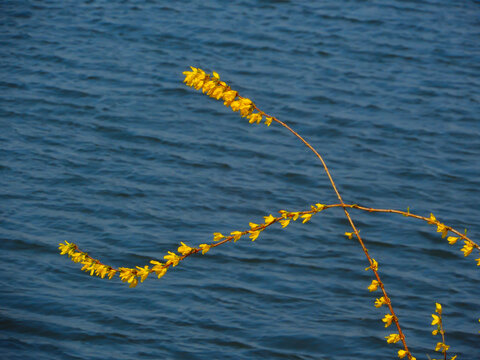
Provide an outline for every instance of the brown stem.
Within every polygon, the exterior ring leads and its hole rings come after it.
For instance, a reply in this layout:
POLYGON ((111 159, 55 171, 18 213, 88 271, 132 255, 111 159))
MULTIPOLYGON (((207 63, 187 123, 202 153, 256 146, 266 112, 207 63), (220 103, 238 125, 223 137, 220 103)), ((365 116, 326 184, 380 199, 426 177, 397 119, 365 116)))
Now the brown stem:
MULTIPOLYGON (((305 144, 317 157, 320 160, 334 190, 342 206, 346 216, 371 266, 374 264, 363 241, 350 215, 331 175, 325 162, 320 154, 301 136, 285 123, 272 116, 267 115, 254 105, 254 108, 263 115, 269 116, 276 122, 288 130, 305 144)), ((408 355, 409 359, 413 358, 405 341, 405 337, 401 328, 397 317, 394 311, 389 298, 377 270, 372 267, 372 269, 381 289, 398 331, 401 340, 403 344, 404 348, 408 355)))

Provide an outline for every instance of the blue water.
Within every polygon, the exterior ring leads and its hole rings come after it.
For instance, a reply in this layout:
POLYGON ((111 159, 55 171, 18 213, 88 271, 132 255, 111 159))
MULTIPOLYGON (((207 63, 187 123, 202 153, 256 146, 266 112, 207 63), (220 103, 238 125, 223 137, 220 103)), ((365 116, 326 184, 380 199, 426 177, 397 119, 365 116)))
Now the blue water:
MULTIPOLYGON (((380 322, 387 310, 373 308, 375 295, 366 290, 372 278, 359 244, 342 235, 350 229, 340 208, 323 212, 303 226, 300 222, 266 231, 253 243, 247 239, 211 250, 207 255, 190 257, 160 280, 153 278, 131 290, 117 278, 110 281, 91 277, 57 251, 59 241, 72 241, 101 261, 116 266, 142 266, 176 248, 181 240, 192 246, 211 241, 212 233, 248 229, 248 221, 261 222, 263 216, 281 209, 302 210, 314 203, 338 202, 318 161, 301 143, 279 126, 253 126, 217 102, 181 84, 189 65, 216 71, 235 89, 304 135, 323 155, 346 202, 376 207, 407 209, 428 217, 431 211, 441 220, 480 241, 480 2, 476 1, 214 1, 4 1, 0 2, 0 351, 2 359, 394 359, 399 346, 387 344, 384 337, 396 331, 380 322)), ((459 245, 451 246, 428 224, 399 216, 351 211, 371 254, 380 264, 380 272, 416 359, 435 358, 431 319, 436 301, 443 303, 447 345, 461 359, 479 359, 480 269, 472 256, 464 258, 459 245)))

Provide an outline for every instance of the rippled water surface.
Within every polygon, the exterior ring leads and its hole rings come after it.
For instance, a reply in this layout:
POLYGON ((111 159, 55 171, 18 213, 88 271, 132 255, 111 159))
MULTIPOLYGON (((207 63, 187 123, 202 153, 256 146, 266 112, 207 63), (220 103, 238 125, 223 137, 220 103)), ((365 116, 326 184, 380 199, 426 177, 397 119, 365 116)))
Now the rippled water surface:
MULTIPOLYGON (((109 265, 135 267, 160 258, 183 242, 194 245, 211 241, 212 233, 248 229, 248 221, 262 222, 264 216, 282 209, 304 210, 314 203, 338 202, 318 160, 296 139, 279 126, 252 125, 217 102, 182 84, 182 73, 191 65, 218 72, 232 87, 303 134, 324 157, 346 202, 382 208, 408 209, 426 217, 432 212, 441 220, 480 241, 480 3, 476 1, 243 1, 0 1, 0 260, 1 266, 0 351, 5 359, 391 359, 400 346, 387 344, 384 338, 396 329, 385 329, 381 320, 386 310, 372 306, 377 294, 366 291, 372 277, 360 245, 342 235, 350 228, 341 209, 327 210, 306 223, 268 229, 253 243, 247 238, 214 249, 204 256, 191 256, 160 280, 150 278, 133 290, 120 281, 89 277, 79 266, 58 255, 58 243, 67 239, 109 265)), ((450 247, 430 224, 396 215, 351 212, 372 256, 380 263, 380 272, 416 359, 435 358, 431 323, 435 300, 443 303, 447 342, 460 359, 479 359, 480 303, 478 253, 465 259, 458 244, 450 247)))

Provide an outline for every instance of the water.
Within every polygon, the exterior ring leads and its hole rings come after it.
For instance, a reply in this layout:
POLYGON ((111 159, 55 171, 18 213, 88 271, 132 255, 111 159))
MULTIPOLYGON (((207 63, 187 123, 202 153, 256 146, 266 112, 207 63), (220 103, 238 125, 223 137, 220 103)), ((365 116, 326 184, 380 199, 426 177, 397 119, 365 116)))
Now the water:
MULTIPOLYGON (((2 1, 0 5, 1 62, 0 85, 1 278, 0 337, 2 359, 377 359, 396 358, 397 345, 388 345, 383 337, 396 331, 380 322, 386 310, 373 308, 374 295, 365 290, 372 278, 359 245, 342 234, 350 229, 339 208, 320 214, 309 223, 267 230, 253 244, 248 239, 214 249, 204 256, 191 257, 160 280, 151 279, 131 290, 117 278, 110 281, 88 276, 77 265, 58 255, 57 244, 68 239, 109 265, 133 267, 161 257, 184 241, 191 246, 210 241, 212 232, 240 230, 281 209, 301 210, 316 202, 333 203, 337 201, 317 159, 280 126, 253 126, 218 103, 181 84, 188 65, 216 71, 234 88, 302 133, 323 154, 346 201, 368 206, 403 209, 427 216, 431 213, 479 241, 480 155, 480 22, 479 1, 244 1, 228 4, 221 1, 144 2, 2 1)), ((431 322, 436 300, 443 304, 447 343, 460 359, 479 359, 479 270, 472 256, 465 259, 458 246, 450 247, 429 224, 395 215, 351 212, 372 255, 380 264, 380 271, 416 359, 435 357, 431 322)))

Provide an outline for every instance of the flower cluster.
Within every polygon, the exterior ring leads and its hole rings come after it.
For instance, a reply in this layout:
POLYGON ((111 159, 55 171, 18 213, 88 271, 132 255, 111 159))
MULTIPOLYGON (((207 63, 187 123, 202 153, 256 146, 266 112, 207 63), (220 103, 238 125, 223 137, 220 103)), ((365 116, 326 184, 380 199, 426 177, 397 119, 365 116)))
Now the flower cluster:
POLYGON ((97 276, 103 278, 106 276, 111 280, 117 273, 123 282, 128 283, 131 288, 136 287, 139 281, 142 282, 152 273, 156 273, 160 279, 165 274, 170 266, 176 266, 181 259, 190 254, 201 251, 204 253, 207 251, 202 251, 202 246, 207 244, 201 244, 199 249, 189 247, 182 242, 177 251, 184 255, 181 257, 174 253, 170 252, 164 258, 168 261, 163 263, 153 260, 149 262, 154 265, 151 268, 147 265, 141 267, 136 265, 136 268, 120 267, 117 269, 102 263, 98 260, 91 257, 85 252, 81 251, 76 244, 67 241, 59 244, 60 255, 67 255, 74 262, 83 264, 82 270, 88 272, 92 276, 97 276))
POLYGON ((103 278, 108 275, 108 278, 111 279, 116 274, 118 270, 111 267, 103 264, 99 261, 88 256, 88 254, 79 250, 76 244, 65 241, 65 243, 60 243, 59 245, 60 255, 67 255, 74 263, 80 263, 84 266, 80 269, 83 271, 89 272, 91 276, 97 276, 103 278))
MULTIPOLYGON (((436 324, 437 328, 431 332, 434 335, 441 334, 442 340, 441 342, 437 342, 435 349, 435 351, 441 352, 444 356, 445 360, 447 355, 446 354, 450 346, 445 344, 445 333, 443 328, 442 317, 442 307, 440 303, 436 303, 435 312, 437 314, 432 314, 433 319, 431 325, 435 326, 436 324)), ((455 360, 458 356, 456 355, 452 357, 451 356, 450 360, 455 360)), ((434 360, 436 359, 431 359, 434 360)))
MULTIPOLYGON (((430 217, 427 219, 429 224, 437 225, 437 232, 441 233, 444 239, 448 234, 449 231, 455 231, 450 227, 444 224, 439 222, 431 212, 430 217)), ((463 252, 465 257, 469 256, 476 247, 480 251, 480 246, 467 238, 463 235, 464 246, 459 250, 463 252)), ((460 236, 448 236, 447 240, 450 245, 455 245, 460 238, 460 236)), ((476 259, 477 265, 480 266, 480 258, 476 259)), ((465 232, 466 235, 466 229, 465 232)))
MULTIPOLYGON (((379 308, 383 306, 383 305, 387 305, 391 313, 386 313, 382 320, 386 329, 388 327, 394 322, 398 323, 396 316, 393 312, 393 308, 391 306, 390 299, 385 295, 375 300, 374 307, 379 308)), ((396 333, 392 333, 385 337, 387 343, 396 343, 403 339, 402 338, 401 334, 396 333)), ((407 347, 404 349, 398 350, 398 355, 400 359, 402 359, 407 356, 411 360, 416 360, 416 358, 412 356, 407 347)), ((365 271, 372 270, 376 275, 379 267, 378 263, 374 258, 369 258, 370 262, 370 266, 364 269, 365 271)), ((375 279, 371 281, 371 284, 366 288, 371 292, 377 291, 381 283, 375 279)))
POLYGON ((217 100, 223 100, 225 106, 229 107, 235 112, 239 112, 242 117, 246 117, 249 121, 249 123, 255 123, 259 124, 265 116, 265 123, 268 127, 274 119, 258 109, 250 99, 239 96, 237 91, 232 90, 226 83, 220 80, 220 76, 215 72, 208 74, 200 68, 190 67, 193 71, 188 71, 182 72, 185 76, 184 82, 189 86, 199 90, 201 89, 203 93, 217 100))
POLYGON ((294 212, 289 212, 284 210, 280 210, 281 216, 275 217, 270 214, 264 217, 264 222, 259 224, 249 222, 250 229, 243 231, 232 231, 230 236, 225 236, 219 232, 215 232, 213 238, 213 243, 207 244, 200 244, 199 247, 192 247, 182 242, 178 248, 177 253, 169 251, 164 257, 165 262, 160 262, 156 260, 151 260, 152 268, 147 265, 141 267, 136 265, 136 268, 120 267, 117 269, 102 263, 98 260, 91 257, 85 252, 79 250, 76 244, 67 242, 59 244, 60 255, 67 255, 74 262, 83 264, 82 270, 89 272, 91 276, 97 276, 103 278, 106 276, 111 280, 117 273, 121 280, 129 284, 129 287, 136 287, 139 282, 143 282, 150 274, 154 273, 160 278, 165 275, 168 269, 176 266, 187 257, 200 252, 204 255, 212 248, 232 240, 236 242, 244 235, 248 235, 253 242, 258 238, 261 232, 274 223, 280 222, 284 229, 292 219, 296 221, 299 217, 303 219, 302 223, 309 221, 313 215, 323 210, 327 206, 322 204, 316 204, 311 206, 311 210, 294 212))

